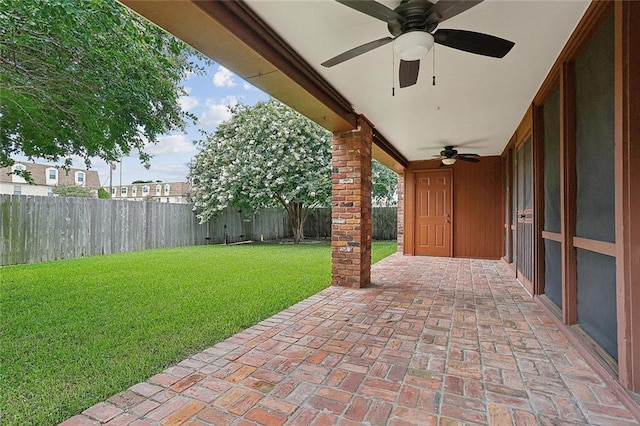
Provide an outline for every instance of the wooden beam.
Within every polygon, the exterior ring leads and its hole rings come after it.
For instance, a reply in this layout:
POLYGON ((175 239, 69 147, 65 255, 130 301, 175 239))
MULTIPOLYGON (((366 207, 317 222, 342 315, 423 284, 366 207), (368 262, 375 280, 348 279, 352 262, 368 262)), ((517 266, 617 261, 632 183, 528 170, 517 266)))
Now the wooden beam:
POLYGON ((373 141, 375 145, 376 145, 386 153, 396 162, 404 169, 408 167, 409 161, 378 131, 373 127, 373 141))
POLYGON ((514 206, 514 200, 516 188, 513 186, 514 181, 515 165, 513 160, 515 147, 516 136, 515 133, 502 154, 506 158, 506 162, 508 169, 507 182, 509 190, 505 195, 508 208, 508 217, 505 217, 505 227, 508 231, 504 238, 508 238, 508 243, 509 251, 505 256, 507 263, 512 264, 514 261, 513 256, 515 240, 513 237, 513 232, 514 228, 513 219, 514 214, 513 210, 514 206))
POLYGON ((633 1, 615 2, 615 191, 616 213, 616 274, 617 292, 619 379, 626 388, 635 392, 640 392, 640 284, 640 214, 640 166, 640 69, 640 2, 633 1))
POLYGON ((616 244, 608 242, 593 240, 585 238, 577 237, 573 237, 573 245, 574 247, 609 256, 616 257, 616 244))
POLYGON ((123 4, 187 43, 259 88, 285 103, 332 132, 352 130, 356 127, 356 116, 349 102, 303 60, 272 30, 242 2, 184 0, 180 1, 152 0, 120 0, 123 4))
POLYGON ((562 243, 562 234, 557 233, 548 231, 542 231, 542 238, 545 239, 562 243))
POLYGON ((560 80, 560 158, 561 202, 561 228, 562 240, 561 244, 562 266, 562 302, 563 320, 565 324, 570 325, 577 323, 577 269, 576 250, 572 243, 576 232, 576 193, 577 189, 576 178, 576 127, 575 80, 575 67, 573 62, 568 62, 563 64, 560 80))
POLYGON ((533 130, 532 128, 533 158, 533 205, 534 211, 533 218, 534 270, 533 282, 535 295, 543 294, 545 286, 545 276, 544 261, 545 257, 544 242, 542 236, 542 232, 544 228, 544 214, 545 210, 544 197, 544 133, 543 106, 533 104, 532 110, 533 130))

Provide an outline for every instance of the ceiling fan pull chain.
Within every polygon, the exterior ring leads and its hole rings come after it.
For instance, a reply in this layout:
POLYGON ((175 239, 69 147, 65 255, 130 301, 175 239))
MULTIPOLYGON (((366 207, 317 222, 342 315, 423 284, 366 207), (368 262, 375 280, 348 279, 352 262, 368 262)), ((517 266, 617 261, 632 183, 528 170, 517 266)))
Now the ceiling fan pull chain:
POLYGON ((435 86, 436 84, 435 67, 435 44, 433 47, 433 62, 432 69, 433 67, 432 85, 435 86))
POLYGON ((395 53, 392 48, 392 97, 395 97, 395 53))

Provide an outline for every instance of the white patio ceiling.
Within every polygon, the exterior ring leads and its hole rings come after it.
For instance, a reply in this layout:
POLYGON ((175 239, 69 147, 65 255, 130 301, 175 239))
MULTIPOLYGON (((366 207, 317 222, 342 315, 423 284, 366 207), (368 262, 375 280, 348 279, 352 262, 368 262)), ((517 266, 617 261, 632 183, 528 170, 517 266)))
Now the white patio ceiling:
MULTIPOLYGON (((400 90, 397 83, 397 59, 393 70, 393 56, 391 43, 382 47, 329 69, 319 66, 322 62, 350 48, 389 35, 386 24, 331 0, 284 0, 280 1, 248 0, 247 4, 305 60, 349 101, 357 113, 365 115, 387 139, 409 160, 425 159, 437 154, 444 145, 464 146, 462 150, 485 155, 500 154, 519 123, 556 58, 588 6, 589 1, 505 1, 487 0, 439 25, 439 28, 455 28, 487 33, 513 41, 516 45, 504 59, 488 58, 436 45, 436 86, 432 85, 432 51, 423 59, 417 85, 400 90), (392 95, 393 78, 395 82, 395 96, 392 95)), ((396 0, 381 0, 392 9, 400 3, 396 0)))

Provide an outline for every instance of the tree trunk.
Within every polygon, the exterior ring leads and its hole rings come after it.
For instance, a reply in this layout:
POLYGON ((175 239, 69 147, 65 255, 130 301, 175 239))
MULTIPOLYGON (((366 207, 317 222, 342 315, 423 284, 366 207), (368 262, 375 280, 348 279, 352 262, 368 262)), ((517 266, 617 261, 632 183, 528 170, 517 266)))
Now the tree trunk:
POLYGON ((293 225, 294 243, 295 244, 299 244, 304 239, 303 224, 304 223, 299 222, 295 225, 293 225))
POLYGON ((291 202, 285 205, 285 207, 292 227, 294 239, 294 244, 299 244, 303 241, 304 237, 304 231, 303 227, 307 214, 307 209, 300 203, 295 202, 291 202))

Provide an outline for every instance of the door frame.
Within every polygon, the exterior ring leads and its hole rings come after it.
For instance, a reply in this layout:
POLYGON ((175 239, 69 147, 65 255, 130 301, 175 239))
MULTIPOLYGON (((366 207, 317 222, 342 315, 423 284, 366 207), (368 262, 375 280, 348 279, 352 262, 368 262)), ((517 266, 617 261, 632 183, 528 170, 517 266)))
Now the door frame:
MULTIPOLYGON (((405 175, 404 219, 404 234, 403 255, 415 255, 415 173, 440 171, 443 169, 439 167, 440 160, 427 160, 414 169, 410 168, 406 170, 405 175)), ((451 232, 450 257, 453 257, 454 249, 454 231, 455 221, 454 184, 454 173, 452 168, 447 168, 450 172, 451 192, 451 201, 452 199, 451 209, 452 223, 451 232)))
POLYGON ((512 211, 513 207, 513 171, 512 144, 505 148, 506 155, 502 156, 503 187, 502 191, 503 203, 502 216, 503 214, 503 241, 502 248, 503 254, 502 258, 506 263, 510 265, 514 262, 513 249, 514 240, 513 236, 512 219, 513 215, 512 211))
POLYGON ((533 133, 530 126, 529 129, 518 135, 514 149, 516 161, 513 165, 516 184, 515 192, 516 206, 520 203, 518 190, 520 185, 518 168, 519 150, 524 148, 525 141, 529 141, 531 150, 530 155, 531 162, 530 167, 531 174, 529 178, 530 182, 531 202, 531 208, 516 211, 517 216, 515 226, 516 226, 515 241, 516 253, 520 248, 521 241, 519 241, 518 224, 531 225, 531 238, 529 250, 530 258, 525 260, 516 255, 514 267, 517 279, 525 286, 532 296, 535 294, 534 283, 536 282, 535 271, 536 258, 535 255, 535 229, 536 207, 534 203, 534 146, 533 133), (521 266, 531 263, 531 277, 527 278, 521 270, 521 266))
POLYGON ((454 252, 453 248, 454 242, 453 238, 454 234, 454 220, 455 220, 453 196, 454 187, 453 182, 454 175, 452 168, 439 168, 437 169, 422 169, 413 171, 413 180, 412 197, 414 201, 414 210, 412 228, 412 235, 411 254, 415 256, 416 250, 417 232, 417 228, 416 224, 417 220, 416 208, 415 203, 417 199, 416 189, 417 191, 416 176, 420 173, 428 173, 433 174, 446 172, 449 176, 449 200, 451 222, 449 229, 449 248, 447 257, 452 258, 454 252))
MULTIPOLYGON (((538 214, 538 198, 536 194, 537 188, 536 183, 539 178, 537 164, 539 157, 536 152, 537 140, 538 133, 534 127, 533 118, 534 113, 532 104, 525 114, 502 154, 503 161, 509 169, 508 176, 511 187, 509 192, 503 190, 503 201, 507 203, 509 217, 503 217, 505 230, 511 230, 511 253, 504 253, 503 259, 513 270, 516 277, 533 297, 537 293, 536 283, 537 279, 537 262, 538 262, 536 238, 538 231, 536 226, 538 214), (531 182, 532 208, 526 210, 531 213, 532 228, 531 261, 532 267, 531 280, 525 278, 518 268, 522 261, 517 254, 519 241, 517 227, 519 220, 517 216, 518 195, 518 166, 517 157, 518 149, 531 137, 531 182)), ((503 248, 507 247, 506 241, 503 240, 503 248)), ((507 214, 507 209, 503 208, 503 214, 507 214)))

